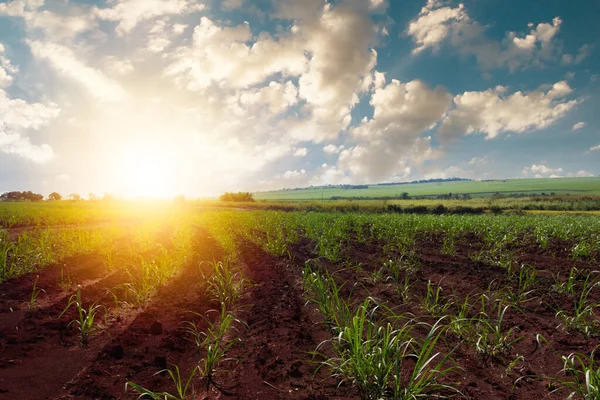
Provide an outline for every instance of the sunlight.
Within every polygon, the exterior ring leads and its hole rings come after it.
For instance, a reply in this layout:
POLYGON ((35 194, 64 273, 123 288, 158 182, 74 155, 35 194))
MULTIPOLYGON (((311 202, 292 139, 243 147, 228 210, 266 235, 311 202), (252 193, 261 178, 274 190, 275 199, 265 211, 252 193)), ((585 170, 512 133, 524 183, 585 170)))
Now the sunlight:
POLYGON ((141 146, 129 146, 124 149, 122 166, 123 192, 124 196, 130 198, 138 197, 155 198, 173 197, 175 194, 175 184, 173 175, 175 159, 169 156, 165 151, 154 145, 143 145, 141 146))

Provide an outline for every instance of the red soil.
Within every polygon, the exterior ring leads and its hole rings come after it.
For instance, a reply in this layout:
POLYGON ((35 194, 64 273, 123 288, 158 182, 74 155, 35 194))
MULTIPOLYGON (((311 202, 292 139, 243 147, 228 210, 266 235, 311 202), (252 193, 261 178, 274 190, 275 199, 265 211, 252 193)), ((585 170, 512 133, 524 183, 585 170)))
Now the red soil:
MULTIPOLYGON (((173 383, 156 371, 178 364, 184 379, 200 359, 196 347, 182 328, 181 322, 191 320, 206 328, 205 320, 188 313, 192 311, 210 317, 217 304, 207 299, 203 289, 199 261, 221 259, 224 255, 218 244, 203 231, 198 231, 194 247, 197 256, 143 308, 121 308, 118 314, 111 313, 85 347, 79 346, 75 328, 66 326, 75 313, 72 309, 61 319, 57 320, 73 290, 65 293, 59 285, 61 270, 68 271, 73 281, 81 284, 84 298, 114 308, 112 295, 108 291, 126 279, 122 271, 108 273, 98 255, 77 256, 39 272, 38 287, 45 289, 32 312, 24 305, 31 293, 34 273, 0 284, 0 399, 100 399, 137 398, 138 393, 123 391, 128 380, 156 391, 173 391, 173 383)), ((334 274, 339 283, 346 282, 345 293, 358 302, 371 295, 400 312, 410 312, 430 322, 435 320, 424 315, 418 300, 425 294, 427 281, 440 282, 446 296, 452 294, 459 299, 480 294, 494 281, 500 286, 510 285, 502 268, 472 261, 468 255, 482 247, 469 238, 456 241, 456 255, 443 255, 438 238, 421 238, 415 245, 419 266, 411 290, 411 299, 406 305, 400 301, 393 283, 373 282, 370 277, 390 255, 384 255, 382 243, 352 243, 345 252, 345 260, 334 264, 318 257, 311 241, 304 239, 290 250, 294 261, 270 256, 253 244, 240 241, 240 260, 244 273, 253 283, 240 303, 237 315, 247 326, 238 326, 241 342, 232 347, 227 356, 237 359, 222 366, 229 371, 217 375, 216 384, 207 393, 201 384, 195 384, 196 398, 242 399, 346 399, 359 397, 354 388, 338 384, 324 367, 315 373, 317 364, 311 362, 311 355, 320 343, 331 338, 331 333, 321 324, 322 318, 312 304, 307 304, 301 283, 301 271, 305 261, 311 259, 334 274)), ((506 314, 504 328, 514 327, 521 338, 510 355, 525 355, 525 362, 505 374, 508 359, 482 360, 469 346, 459 345, 452 356, 460 367, 446 378, 446 383, 459 382, 459 389, 468 399, 497 399, 566 398, 566 391, 550 393, 547 379, 534 377, 556 377, 563 366, 558 355, 591 351, 599 342, 597 338, 587 340, 579 333, 569 334, 560 329, 552 305, 568 305, 568 298, 542 290, 520 312, 510 309, 506 314), (536 333, 542 333, 554 347, 536 345, 536 333)), ((540 289, 550 288, 553 274, 561 273, 564 278, 571 267, 599 269, 594 262, 575 262, 569 259, 564 244, 553 242, 547 251, 524 243, 515 253, 519 263, 531 264, 539 270, 540 289)), ((459 343, 450 333, 442 350, 450 351, 459 343)), ((331 351, 324 345, 322 351, 331 351)))

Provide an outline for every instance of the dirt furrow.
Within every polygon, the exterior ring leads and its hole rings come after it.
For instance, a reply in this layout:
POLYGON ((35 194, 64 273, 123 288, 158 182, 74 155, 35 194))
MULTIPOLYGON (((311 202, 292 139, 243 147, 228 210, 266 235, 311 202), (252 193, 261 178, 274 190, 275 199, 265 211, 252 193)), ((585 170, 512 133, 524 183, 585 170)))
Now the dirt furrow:
POLYGON ((137 398, 136 394, 131 390, 129 395, 124 392, 126 381, 132 381, 154 391, 174 391, 174 386, 165 374, 156 375, 157 371, 177 365, 185 379, 200 359, 195 345, 182 328, 181 321, 194 320, 202 330, 202 319, 194 316, 190 312, 204 314, 216 305, 207 300, 202 285, 203 279, 199 267, 199 260, 212 260, 221 258, 220 246, 200 230, 196 239, 195 248, 197 259, 187 263, 181 274, 168 284, 160 289, 154 297, 123 331, 111 338, 65 387, 61 394, 53 398, 106 399, 137 398))
POLYGON ((231 350, 228 356, 239 359, 232 372, 221 379, 228 393, 221 393, 219 398, 254 399, 297 399, 356 398, 355 393, 343 387, 337 388, 338 382, 321 373, 315 374, 316 364, 311 362, 312 355, 319 343, 332 336, 316 321, 313 308, 306 305, 302 296, 301 273, 286 261, 269 255, 253 244, 245 242, 240 247, 242 259, 245 264, 247 276, 253 281, 254 285, 250 290, 249 297, 243 302, 248 304, 248 309, 239 315, 247 324, 246 330, 241 333, 242 342, 231 350))

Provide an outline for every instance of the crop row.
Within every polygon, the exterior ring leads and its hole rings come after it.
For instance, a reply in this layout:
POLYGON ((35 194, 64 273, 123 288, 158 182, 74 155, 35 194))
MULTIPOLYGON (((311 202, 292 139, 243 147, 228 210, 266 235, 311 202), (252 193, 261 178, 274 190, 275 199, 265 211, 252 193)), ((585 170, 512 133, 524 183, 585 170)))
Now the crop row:
POLYGON ((303 273, 307 297, 317 305, 332 336, 329 345, 335 351, 335 355, 315 349, 320 364, 341 380, 353 384, 365 399, 393 398, 402 399, 457 393, 460 388, 452 383, 461 367, 453 357, 455 352, 473 352, 483 365, 500 365, 503 369, 500 379, 514 379, 515 386, 522 381, 550 381, 551 392, 567 391, 567 396, 594 399, 600 395, 600 371, 594 357, 594 344, 600 336, 600 328, 594 311, 600 306, 600 271, 572 268, 549 277, 547 272, 519 262, 514 250, 529 247, 547 249, 557 243, 572 260, 593 265, 600 253, 599 219, 573 216, 464 216, 384 215, 221 211, 200 215, 200 224, 214 226, 224 245, 235 249, 237 239, 256 242, 268 253, 287 258, 299 266, 306 260, 296 258, 294 249, 307 241, 319 259, 306 263, 303 273), (471 260, 506 271, 496 282, 491 277, 486 290, 464 296, 448 295, 452 287, 427 279, 422 275, 417 243, 424 240, 441 241, 441 253, 451 256, 456 253, 455 242, 468 240, 478 244, 468 256, 471 260), (510 321, 520 317, 527 320, 551 309, 555 320, 555 329, 589 340, 589 348, 582 352, 560 353, 541 332, 525 331, 510 321), (525 371, 529 361, 522 351, 525 337, 533 337, 537 348, 546 347, 562 365, 562 369, 551 374, 537 375, 525 371), (352 261, 352 247, 360 243, 377 243, 382 264, 367 271, 352 261), (380 284, 391 290, 396 301, 388 304, 354 289, 358 283, 362 288, 380 284), (352 288, 340 276, 358 277, 352 288), (334 276, 323 266, 324 262, 334 269, 334 276))

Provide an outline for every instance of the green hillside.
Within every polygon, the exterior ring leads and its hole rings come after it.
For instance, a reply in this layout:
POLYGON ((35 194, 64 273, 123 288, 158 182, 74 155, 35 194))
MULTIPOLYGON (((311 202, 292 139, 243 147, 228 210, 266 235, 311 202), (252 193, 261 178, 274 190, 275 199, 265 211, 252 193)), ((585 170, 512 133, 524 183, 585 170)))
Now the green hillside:
POLYGON ((469 194, 473 197, 488 197, 497 193, 506 194, 520 193, 529 194, 537 194, 546 193, 582 195, 600 195, 600 177, 593 177, 589 178, 553 178, 531 179, 514 179, 483 182, 479 181, 463 181, 407 184, 388 186, 371 185, 365 189, 345 189, 340 187, 320 188, 310 188, 294 190, 283 190, 254 193, 255 200, 305 200, 328 199, 333 197, 350 198, 398 198, 406 191, 410 197, 422 196, 433 197, 450 193, 455 194, 469 194))

